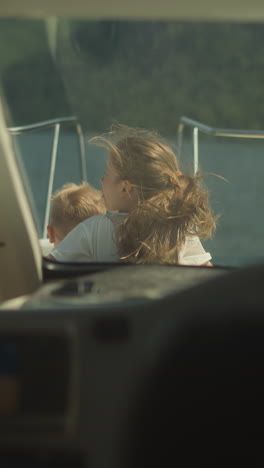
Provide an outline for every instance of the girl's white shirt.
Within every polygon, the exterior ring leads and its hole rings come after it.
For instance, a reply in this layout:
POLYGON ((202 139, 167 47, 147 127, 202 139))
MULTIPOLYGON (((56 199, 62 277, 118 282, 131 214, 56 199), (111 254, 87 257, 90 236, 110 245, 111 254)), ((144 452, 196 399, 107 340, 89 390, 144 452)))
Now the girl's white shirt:
MULTIPOLYGON (((75 227, 50 253, 57 261, 66 262, 118 262, 119 258, 116 244, 114 224, 110 216, 98 215, 87 219, 75 227)), ((179 256, 179 263, 183 265, 192 265, 197 266, 202 265, 211 260, 211 255, 203 249, 202 245, 198 237, 188 237, 184 246, 179 256)), ((125 216, 128 214, 120 213, 117 215, 125 216)))

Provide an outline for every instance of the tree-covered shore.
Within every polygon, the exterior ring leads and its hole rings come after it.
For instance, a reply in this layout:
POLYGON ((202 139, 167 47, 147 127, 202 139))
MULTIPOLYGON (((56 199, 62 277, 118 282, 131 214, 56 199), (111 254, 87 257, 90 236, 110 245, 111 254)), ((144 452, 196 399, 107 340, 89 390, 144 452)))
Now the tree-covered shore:
POLYGON ((235 128, 264 129, 263 83, 264 61, 262 42, 264 35, 264 24, 214 24, 163 22, 139 22, 73 21, 60 20, 56 25, 56 54, 52 57, 46 25, 40 20, 0 20, 0 61, 1 83, 11 114, 10 124, 20 125, 55 117, 74 114, 80 118, 85 128, 94 131, 104 131, 114 121, 140 126, 155 128, 167 135, 175 135, 180 115, 186 115, 210 125, 235 128))

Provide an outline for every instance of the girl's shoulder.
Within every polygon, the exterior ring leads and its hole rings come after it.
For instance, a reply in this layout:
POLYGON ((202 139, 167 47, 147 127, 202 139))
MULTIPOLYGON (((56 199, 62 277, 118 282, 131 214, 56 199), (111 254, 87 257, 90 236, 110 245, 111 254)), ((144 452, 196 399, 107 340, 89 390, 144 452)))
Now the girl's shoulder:
POLYGON ((209 252, 205 251, 200 240, 198 236, 187 236, 185 244, 180 254, 180 264, 187 265, 202 265, 211 260, 212 258, 209 252))

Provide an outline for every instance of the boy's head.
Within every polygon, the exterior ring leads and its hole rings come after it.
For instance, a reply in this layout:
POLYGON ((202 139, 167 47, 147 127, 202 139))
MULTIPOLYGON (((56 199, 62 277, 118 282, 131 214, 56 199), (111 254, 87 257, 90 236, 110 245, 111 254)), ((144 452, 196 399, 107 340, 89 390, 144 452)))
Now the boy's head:
POLYGON ((100 214, 104 215, 106 212, 104 201, 102 196, 102 192, 95 189, 88 182, 83 182, 82 184, 78 185, 72 183, 66 184, 52 196, 51 200, 50 223, 47 227, 50 242, 56 245, 78 224, 88 218, 100 214))

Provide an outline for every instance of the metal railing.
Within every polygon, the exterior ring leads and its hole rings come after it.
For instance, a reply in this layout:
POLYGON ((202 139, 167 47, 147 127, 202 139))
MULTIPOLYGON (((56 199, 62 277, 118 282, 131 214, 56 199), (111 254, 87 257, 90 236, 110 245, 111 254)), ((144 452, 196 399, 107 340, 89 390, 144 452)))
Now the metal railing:
POLYGON ((8 129, 11 135, 17 135, 38 130, 41 130, 54 127, 53 141, 52 146, 51 160, 49 174, 49 178, 46 199, 43 233, 43 238, 47 237, 46 227, 49 221, 51 196, 53 191, 54 180, 60 136, 61 125, 72 124, 75 128, 78 136, 79 142, 81 172, 82 180, 87 180, 87 174, 85 154, 85 149, 84 138, 82 128, 76 117, 71 116, 69 117, 63 117, 44 121, 33 124, 16 127, 9 127, 8 129))
POLYGON ((230 129, 211 127, 197 121, 184 116, 180 117, 180 123, 178 127, 178 151, 180 156, 182 152, 183 137, 183 133, 185 126, 192 127, 192 140, 194 168, 194 174, 196 174, 198 170, 199 164, 199 150, 198 146, 199 140, 199 132, 218 137, 244 138, 259 139, 264 139, 264 131, 256 131, 236 129, 230 129))

